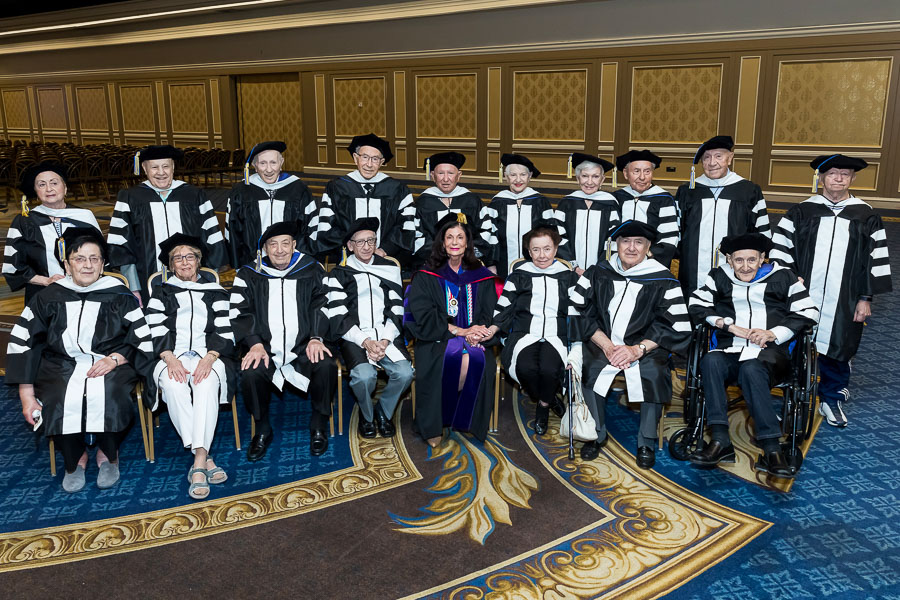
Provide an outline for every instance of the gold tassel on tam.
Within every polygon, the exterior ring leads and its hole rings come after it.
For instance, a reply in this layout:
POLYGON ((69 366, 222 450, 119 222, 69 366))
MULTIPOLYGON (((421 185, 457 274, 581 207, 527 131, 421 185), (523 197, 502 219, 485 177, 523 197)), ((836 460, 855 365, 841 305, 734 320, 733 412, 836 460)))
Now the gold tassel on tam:
POLYGON ((430 170, 430 157, 426 159, 424 172, 425 170, 425 178, 426 182, 429 178, 430 170))
POLYGON ((606 244, 606 249, 605 256, 607 261, 609 261, 611 256, 611 240, 607 237, 606 244))
POLYGON ((573 173, 572 172, 572 158, 571 154, 568 158, 567 167, 567 178, 572 178, 573 173))
POLYGON ((140 151, 139 151, 135 154, 134 159, 133 172, 135 176, 141 175, 140 174, 140 151))
POLYGON ((819 178, 819 169, 817 168, 814 173, 812 187, 812 192, 813 194, 817 194, 819 178))
POLYGON ((57 249, 59 254, 60 260, 65 261, 65 241, 61 236, 57 241, 57 249))
POLYGON ((29 208, 26 195, 23 195, 21 199, 21 212, 22 216, 27 217, 30 211, 29 208))
POLYGON ((249 184, 249 163, 245 161, 244 170, 243 168, 244 178, 244 182, 245 184, 249 184))
POLYGON ((461 213, 457 213, 457 222, 463 224, 468 224, 466 215, 464 213, 460 212, 461 213))
POLYGON ((692 165, 691 168, 690 184, 689 187, 691 189, 695 189, 695 165, 692 165))
POLYGON ((503 183, 503 172, 504 166, 503 168, 502 162, 498 168, 498 181, 499 183, 503 183))
POLYGON ((262 250, 258 249, 256 259, 256 269, 257 271, 261 271, 262 265, 262 256, 261 251, 262 250))
POLYGON ((612 179, 612 187, 614 191, 617 187, 617 173, 618 169, 617 168, 613 170, 612 179))
POLYGON ((720 258, 719 260, 720 252, 720 245, 717 245, 714 253, 713 262, 714 260, 713 268, 717 268, 719 265, 720 258))

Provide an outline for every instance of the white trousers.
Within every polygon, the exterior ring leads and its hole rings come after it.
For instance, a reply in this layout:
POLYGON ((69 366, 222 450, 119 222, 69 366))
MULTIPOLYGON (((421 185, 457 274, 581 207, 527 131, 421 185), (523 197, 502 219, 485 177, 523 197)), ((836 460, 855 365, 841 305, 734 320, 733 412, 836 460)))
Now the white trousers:
MULTIPOLYGON (((167 369, 163 369, 159 376, 159 384, 163 400, 168 406, 170 417, 186 448, 190 448, 194 453, 197 448, 210 449, 215 432, 219 409, 219 387, 224 384, 216 371, 223 371, 214 365, 210 373, 200 384, 194 384, 192 375, 188 375, 184 384, 169 378, 167 369)), ((194 354, 185 354, 178 359, 191 374, 195 371, 201 358, 194 354)))

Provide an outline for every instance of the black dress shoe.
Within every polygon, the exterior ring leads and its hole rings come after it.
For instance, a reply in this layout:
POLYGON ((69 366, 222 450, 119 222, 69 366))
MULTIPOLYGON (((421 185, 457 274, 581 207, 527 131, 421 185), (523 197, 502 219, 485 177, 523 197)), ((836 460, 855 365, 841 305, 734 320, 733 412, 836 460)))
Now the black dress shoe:
POLYGON ((274 432, 269 432, 267 433, 259 433, 254 436, 248 449, 247 454, 248 461, 253 462, 261 460, 265 455, 269 446, 273 442, 274 432))
POLYGON ((729 444, 726 446, 722 445, 718 440, 713 440, 702 449, 693 453, 688 457, 691 463, 702 466, 714 466, 721 462, 735 462, 735 451, 733 445, 729 444))
POLYGON ((655 453, 651 447, 643 446, 637 449, 636 460, 637 466, 642 469, 651 469, 655 463, 655 453))
POLYGON ((564 403, 560 395, 556 395, 550 405, 551 409, 557 417, 562 418, 565 413, 567 409, 566 403, 564 403))
POLYGON ((788 465, 782 452, 779 450, 771 452, 765 452, 756 460, 754 468, 759 471, 768 473, 773 476, 777 477, 793 479, 795 475, 794 469, 788 465))
POLYGON ((600 449, 606 445, 608 440, 608 436, 599 441, 591 441, 584 443, 580 451, 580 455, 581 459, 587 461, 594 460, 599 455, 600 449))
POLYGON ((368 439, 375 438, 377 434, 376 424, 372 421, 367 421, 360 417, 358 424, 358 430, 360 437, 368 439))
POLYGON ((548 406, 542 406, 539 401, 536 406, 534 432, 535 430, 536 435, 544 435, 548 429, 548 422, 550 407, 548 406))
POLYGON ((389 438, 394 436, 396 431, 393 421, 387 417, 379 403, 375 408, 375 421, 377 425, 378 432, 382 437, 389 438))
POLYGON ((328 438, 324 431, 317 429, 310 432, 310 452, 312 456, 319 456, 325 453, 328 447, 328 438))

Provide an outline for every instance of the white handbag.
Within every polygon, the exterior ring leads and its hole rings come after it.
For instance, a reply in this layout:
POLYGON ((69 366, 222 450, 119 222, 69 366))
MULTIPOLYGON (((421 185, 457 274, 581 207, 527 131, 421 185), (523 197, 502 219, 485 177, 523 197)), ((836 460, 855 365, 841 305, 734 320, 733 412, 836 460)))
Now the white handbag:
POLYGON ((570 412, 574 413, 574 430, 573 435, 574 439, 582 442, 595 441, 598 437, 596 429, 596 424, 584 400, 580 377, 577 376, 577 372, 573 369, 570 374, 573 378, 572 388, 574 393, 573 403, 573 411, 568 411, 568 404, 566 413, 562 416, 559 429, 559 433, 563 438, 568 439, 569 435, 569 430, 570 412))

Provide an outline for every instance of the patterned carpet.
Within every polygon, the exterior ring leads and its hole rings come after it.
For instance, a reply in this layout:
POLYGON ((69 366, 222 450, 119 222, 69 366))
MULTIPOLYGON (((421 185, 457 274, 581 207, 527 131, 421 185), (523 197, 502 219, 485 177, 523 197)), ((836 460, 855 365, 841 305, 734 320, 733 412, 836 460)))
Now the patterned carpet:
MULTIPOLYGON (((568 598, 787 599, 812 598, 900 600, 900 424, 898 350, 893 342, 900 336, 900 301, 897 293, 877 299, 853 373, 848 429, 820 425, 798 478, 790 488, 771 489, 744 462, 729 470, 698 470, 659 451, 654 471, 637 470, 633 454, 638 419, 634 412, 611 401, 607 411, 612 442, 595 462, 568 461, 563 440, 555 435, 536 437, 531 429, 532 403, 507 391, 501 404, 500 431, 484 444, 455 433, 436 451, 427 451, 411 430, 409 404, 405 403, 398 437, 362 441, 355 435, 356 415, 344 381, 344 435, 335 435, 324 457, 310 459, 306 429, 308 404, 293 397, 272 403, 278 433, 265 461, 251 465, 235 447, 230 411, 222 411, 213 454, 230 476, 205 502, 189 503, 185 476, 189 460, 164 412, 155 433, 157 462, 146 463, 139 429, 132 429, 122 449, 122 481, 109 491, 95 489, 96 467, 88 471, 88 487, 76 495, 65 494, 50 475, 48 445, 24 427, 14 390, 0 385, 0 435, 0 587, 6 597, 49 597, 53 586, 81 586, 92 595, 122 597, 152 590, 151 596, 240 597, 297 595, 342 598, 568 598), (220 579, 196 581, 189 577, 195 569, 220 569, 220 579), (248 563, 228 548, 253 548, 258 558, 248 563), (128 569, 128 579, 108 578, 106 569, 128 569)), ((896 287, 900 289, 900 225, 887 223, 896 287)), ((249 440, 249 420, 237 400, 244 448, 249 440)), ((745 427, 745 412, 732 413, 732 430, 745 427)), ((7 321, 17 299, 13 294, 0 307, 7 321)), ((740 439, 744 454, 753 455, 748 440, 740 439)))

